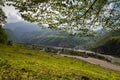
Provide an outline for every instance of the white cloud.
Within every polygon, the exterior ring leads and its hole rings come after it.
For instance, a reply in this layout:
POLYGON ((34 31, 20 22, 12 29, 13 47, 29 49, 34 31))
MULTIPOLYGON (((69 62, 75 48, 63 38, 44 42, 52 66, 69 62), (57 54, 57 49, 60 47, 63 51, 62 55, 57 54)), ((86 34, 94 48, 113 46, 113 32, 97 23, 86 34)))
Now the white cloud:
POLYGON ((6 23, 12 23, 20 21, 24 21, 23 20, 20 15, 18 10, 17 10, 12 6, 6 6, 2 8, 5 13, 7 17, 6 21, 8 22, 6 23))

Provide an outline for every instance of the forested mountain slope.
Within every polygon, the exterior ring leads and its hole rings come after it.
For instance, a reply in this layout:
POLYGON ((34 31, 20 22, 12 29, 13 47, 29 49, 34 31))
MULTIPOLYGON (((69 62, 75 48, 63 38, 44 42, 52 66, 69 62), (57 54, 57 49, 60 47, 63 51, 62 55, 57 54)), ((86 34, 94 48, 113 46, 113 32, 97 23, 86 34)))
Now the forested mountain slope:
POLYGON ((100 53, 113 55, 120 56, 120 29, 114 31, 112 31, 108 33, 98 40, 94 47, 94 49, 96 52, 100 52, 100 53))

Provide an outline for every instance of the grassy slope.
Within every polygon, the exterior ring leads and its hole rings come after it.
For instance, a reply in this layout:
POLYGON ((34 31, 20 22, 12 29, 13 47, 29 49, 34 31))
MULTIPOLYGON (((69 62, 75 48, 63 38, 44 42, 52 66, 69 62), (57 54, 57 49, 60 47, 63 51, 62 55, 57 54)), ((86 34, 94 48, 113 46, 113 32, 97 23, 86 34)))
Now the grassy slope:
POLYGON ((83 61, 76 59, 65 57, 60 56, 46 53, 43 51, 36 51, 24 48, 25 47, 9 47, 0 45, 0 80, 15 80, 13 79, 20 80, 60 80, 81 80, 82 77, 86 77, 90 79, 91 80, 100 80, 98 79, 107 80, 120 80, 120 73, 118 72, 103 68, 99 67, 100 66, 93 65, 83 61))

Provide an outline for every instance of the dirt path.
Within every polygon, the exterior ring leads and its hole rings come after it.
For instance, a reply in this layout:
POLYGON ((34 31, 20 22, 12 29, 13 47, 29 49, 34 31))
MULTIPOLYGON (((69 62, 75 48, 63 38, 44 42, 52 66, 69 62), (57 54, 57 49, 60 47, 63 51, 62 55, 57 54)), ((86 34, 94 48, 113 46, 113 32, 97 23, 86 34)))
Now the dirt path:
POLYGON ((90 54, 94 54, 106 57, 108 60, 111 60, 111 62, 115 62, 120 63, 120 58, 114 57, 110 55, 108 55, 97 53, 91 51, 83 50, 76 50, 74 51, 85 52, 90 54))
POLYGON ((110 62, 115 62, 120 63, 120 58, 114 57, 109 55, 99 54, 100 55, 105 57, 109 59, 110 60, 112 61, 110 62))
POLYGON ((61 56, 65 56, 75 58, 80 59, 87 62, 97 65, 99 65, 103 67, 108 68, 113 70, 120 71, 120 66, 112 64, 108 62, 101 60, 89 57, 87 58, 82 57, 78 56, 68 55, 64 54, 60 54, 61 56))

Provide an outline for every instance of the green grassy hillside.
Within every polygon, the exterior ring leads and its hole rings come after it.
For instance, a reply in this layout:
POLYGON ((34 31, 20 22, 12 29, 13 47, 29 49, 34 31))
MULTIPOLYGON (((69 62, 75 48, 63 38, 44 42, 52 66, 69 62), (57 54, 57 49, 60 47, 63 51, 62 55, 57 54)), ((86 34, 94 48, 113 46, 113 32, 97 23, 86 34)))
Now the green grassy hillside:
POLYGON ((56 55, 54 55, 51 53, 47 53, 43 51, 39 51, 31 50, 21 46, 18 47, 16 46, 11 47, 0 45, 0 80, 120 80, 120 73, 115 71, 113 71, 109 69, 103 68, 98 65, 93 65, 83 61, 77 59, 65 57, 60 56, 56 55))

